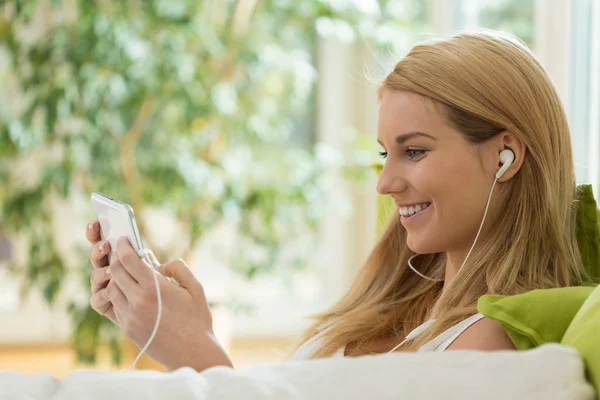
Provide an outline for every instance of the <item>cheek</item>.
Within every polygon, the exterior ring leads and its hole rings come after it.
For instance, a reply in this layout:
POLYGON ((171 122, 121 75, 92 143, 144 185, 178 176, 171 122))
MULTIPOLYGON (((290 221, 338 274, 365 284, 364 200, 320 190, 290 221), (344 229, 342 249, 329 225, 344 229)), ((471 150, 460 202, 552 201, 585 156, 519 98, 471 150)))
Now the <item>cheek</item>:
POLYGON ((436 212, 438 211, 443 213, 448 203, 453 203, 453 199, 456 195, 457 188, 459 188, 466 184, 464 176, 451 165, 446 166, 442 163, 432 161, 422 166, 416 167, 411 175, 411 185, 420 195, 412 196, 411 200, 429 200, 437 207, 436 212))
POLYGON ((482 189, 487 187, 487 180, 474 166, 458 165, 454 162, 443 167, 429 168, 414 173, 412 185, 421 195, 420 199, 430 200, 434 206, 431 214, 422 226, 408 230, 407 244, 414 251, 418 253, 429 253, 446 251, 454 247, 461 246, 467 239, 471 240, 473 234, 479 227, 489 192, 489 187, 486 195, 482 189))
POLYGON ((471 189, 473 188, 474 182, 469 174, 459 173, 458 172, 449 174, 440 180, 435 200, 439 213, 440 220, 454 222, 463 220, 464 216, 469 213, 472 199, 471 189))

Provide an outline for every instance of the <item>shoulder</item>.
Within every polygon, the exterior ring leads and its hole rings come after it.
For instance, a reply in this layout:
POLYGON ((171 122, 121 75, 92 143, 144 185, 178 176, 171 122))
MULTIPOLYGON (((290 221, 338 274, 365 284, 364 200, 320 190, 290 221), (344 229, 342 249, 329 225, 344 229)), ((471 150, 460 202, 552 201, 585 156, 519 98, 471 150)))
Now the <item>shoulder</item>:
POLYGON ((484 317, 470 326, 459 335, 447 348, 447 350, 455 350, 466 349, 487 351, 500 350, 516 350, 511 340, 500 323, 492 319, 484 317))

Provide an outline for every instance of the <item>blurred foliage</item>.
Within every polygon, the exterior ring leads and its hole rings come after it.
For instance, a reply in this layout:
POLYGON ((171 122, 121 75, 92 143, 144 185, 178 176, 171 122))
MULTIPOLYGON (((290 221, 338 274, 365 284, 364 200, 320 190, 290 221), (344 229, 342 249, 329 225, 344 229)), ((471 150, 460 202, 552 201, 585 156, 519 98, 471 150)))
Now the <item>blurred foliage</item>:
POLYGON ((466 15, 476 9, 475 16, 477 25, 485 28, 505 30, 513 33, 526 43, 531 48, 533 48, 534 42, 535 27, 534 22, 534 0, 474 0, 459 0, 457 5, 460 11, 458 21, 459 26, 465 23, 466 15))
MULTIPOLYGON (((310 139, 312 127, 304 122, 309 138, 291 146, 299 126, 312 112, 317 74, 313 52, 317 37, 334 37, 347 42, 359 41, 380 48, 392 47, 425 18, 422 1, 320 0, 227 0, 120 0, 15 0, 0 2, 0 49, 10 57, 10 67, 2 71, 0 82, 9 95, 0 108, 0 219, 3 229, 30 238, 27 266, 11 266, 14 272, 23 275, 23 288, 40 288, 49 304, 57 300, 65 274, 79 273, 82 287, 89 292, 90 265, 85 247, 66 257, 58 251, 52 211, 55 198, 69 198, 75 191, 88 195, 93 191, 101 191, 130 204, 138 214, 150 206, 168 208, 185 227, 187 246, 191 250, 202 236, 224 218, 236 222, 243 239, 230 256, 230 268, 248 278, 280 268, 302 268, 318 253, 317 234, 307 239, 306 230, 316 233, 323 215, 325 201, 324 180, 331 170, 340 167, 331 149, 310 139), (280 257, 288 243, 294 243, 294 257, 280 257), (262 249, 265 257, 253 258, 256 249, 262 249), (300 247, 294 238, 305 238, 300 247)), ((81 362, 94 363, 99 344, 110 344, 115 364, 120 360, 118 329, 88 306, 73 300, 68 306, 74 322, 73 345, 81 362)), ((143 220, 137 220, 147 248, 161 248, 151 241, 143 220)), ((156 255, 163 261, 176 256, 166 250, 156 255)))

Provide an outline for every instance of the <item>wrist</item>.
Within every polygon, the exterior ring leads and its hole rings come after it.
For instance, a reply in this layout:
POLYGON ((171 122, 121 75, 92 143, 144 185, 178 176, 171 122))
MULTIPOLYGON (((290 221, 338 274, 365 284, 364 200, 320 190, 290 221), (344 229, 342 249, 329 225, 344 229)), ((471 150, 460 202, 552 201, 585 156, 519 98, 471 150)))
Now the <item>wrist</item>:
POLYGON ((191 367, 199 373, 207 369, 218 366, 222 366, 234 368, 233 364, 226 352, 222 347, 212 332, 206 332, 202 337, 195 350, 188 349, 184 355, 171 363, 163 365, 169 373, 183 367, 191 367))

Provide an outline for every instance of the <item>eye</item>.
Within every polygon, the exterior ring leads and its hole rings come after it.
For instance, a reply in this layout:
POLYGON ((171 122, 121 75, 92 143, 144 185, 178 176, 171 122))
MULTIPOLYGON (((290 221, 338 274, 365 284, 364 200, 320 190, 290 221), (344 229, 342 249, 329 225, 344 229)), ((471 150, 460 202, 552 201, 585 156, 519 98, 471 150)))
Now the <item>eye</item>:
POLYGON ((424 154, 426 150, 418 149, 411 149, 407 148, 405 151, 405 153, 410 159, 414 159, 424 154))
POLYGON ((380 150, 379 154, 383 159, 387 158, 387 152, 381 152, 380 150))

